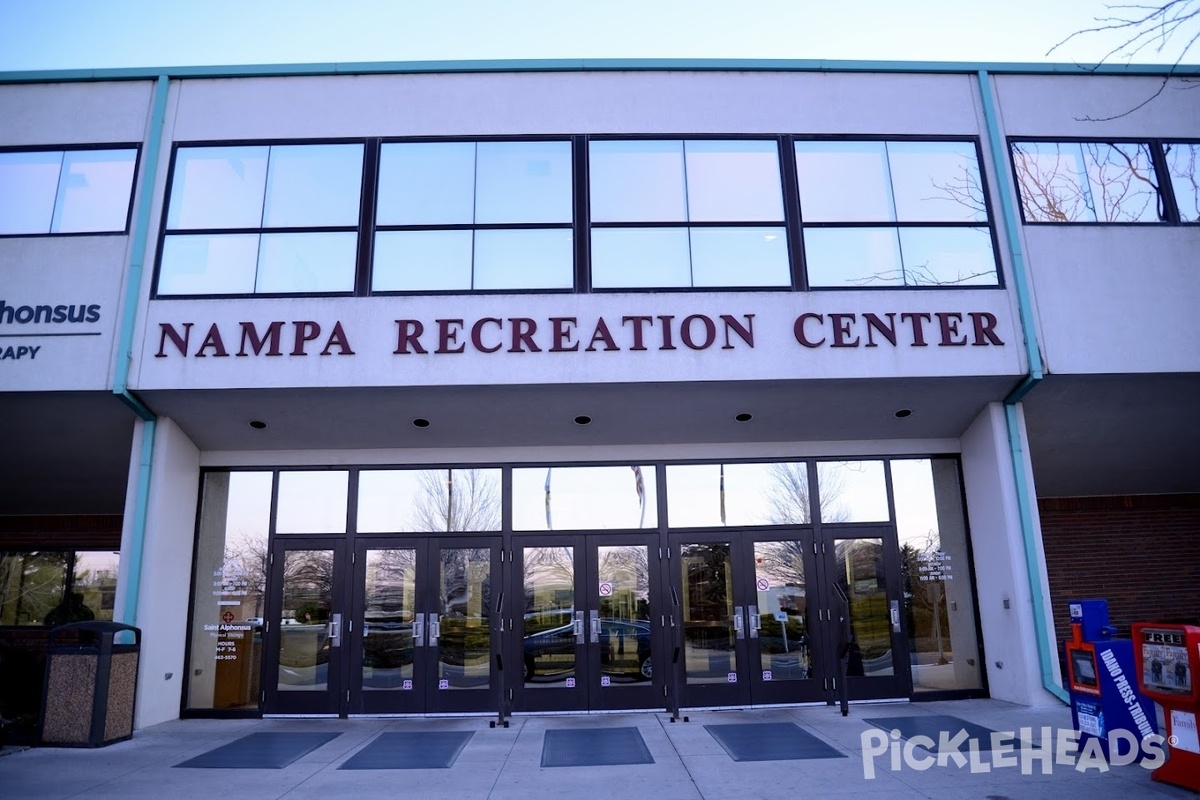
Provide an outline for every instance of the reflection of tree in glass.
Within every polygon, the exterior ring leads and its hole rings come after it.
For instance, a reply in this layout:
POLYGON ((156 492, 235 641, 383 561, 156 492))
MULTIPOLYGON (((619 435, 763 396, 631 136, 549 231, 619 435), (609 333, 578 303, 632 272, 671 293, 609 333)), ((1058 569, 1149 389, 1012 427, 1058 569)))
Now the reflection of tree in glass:
POLYGON ((499 530, 501 513, 500 488, 496 470, 460 469, 456 470, 426 470, 419 474, 419 494, 414 499, 411 530, 435 532, 446 531, 484 531, 499 530))
POLYGON ((284 588, 284 615, 286 619, 289 614, 300 624, 313 624, 327 621, 332 595, 334 566, 330 551, 320 550, 292 550, 285 553, 283 582, 284 588))
POLYGON ((945 609, 945 598, 944 583, 940 573, 940 537, 938 531, 930 529, 924 537, 911 537, 901 545, 901 570, 903 589, 907 609, 909 637, 914 643, 914 652, 938 652, 939 663, 946 663, 944 642, 949 636, 949 621, 945 609), (922 566, 937 573, 921 572, 922 566))
POLYGON ((1197 167, 1197 161, 1200 154, 1200 145, 1183 143, 1168 143, 1163 147, 1171 176, 1171 181, 1182 222, 1200 222, 1200 182, 1197 167))
POLYGON ((810 524, 812 520, 808 486, 807 464, 801 463, 774 463, 769 466, 769 481, 763 490, 767 511, 767 523, 778 525, 794 524, 805 525, 810 524))
POLYGON ((1129 222, 1163 218, 1164 210, 1148 147, 1142 144, 1086 142, 1076 143, 1028 142, 1013 144, 1013 165, 1026 220, 1039 222, 1129 222))
POLYGON ((246 617, 261 617, 263 613, 263 601, 269 557, 265 534, 239 531, 231 534, 226 543, 222 572, 222 580, 227 584, 237 583, 248 593, 241 598, 246 617))
POLYGON ((601 616, 628 619, 649 619, 649 570, 648 553, 646 547, 638 545, 599 547, 599 581, 613 583, 613 595, 601 597, 600 608, 601 616))
POLYGON ((524 603, 525 613, 544 613, 551 610, 572 609, 574 605, 574 562, 573 549, 569 547, 530 547, 523 550, 524 570, 524 603))
POLYGON ((0 554, 0 621, 4 624, 40 624, 50 610, 62 601, 66 583, 66 572, 69 553, 64 552, 10 552, 0 554))

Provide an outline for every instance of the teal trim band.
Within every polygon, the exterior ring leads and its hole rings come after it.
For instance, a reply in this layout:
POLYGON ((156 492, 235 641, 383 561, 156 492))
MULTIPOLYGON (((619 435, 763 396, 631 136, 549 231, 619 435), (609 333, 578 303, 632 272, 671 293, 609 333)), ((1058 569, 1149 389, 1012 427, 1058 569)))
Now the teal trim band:
POLYGON ((1041 590, 1040 554, 1035 538, 1034 501, 1025 473, 1027 458, 1017 417, 1017 404, 1040 383, 1044 375, 1025 258, 1021 241, 1015 194, 1015 185, 1009 176, 1007 143, 1002 134, 990 77, 986 69, 977 72, 982 107, 989 144, 990 171, 997 188, 1013 287, 1017 297, 1019 317, 1024 341, 1028 373, 1003 401, 1024 553, 1034 619, 1037 650, 1043 688, 1064 703, 1069 703, 1069 696, 1054 678, 1053 667, 1055 660, 1046 625, 1048 597, 1041 590))
POLYGON ((140 587, 148 514, 148 508, 157 422, 154 418, 143 420, 141 453, 138 470, 132 530, 129 549, 128 568, 125 572, 124 578, 126 589, 120 621, 130 625, 136 625, 140 593, 140 587))
MULTIPOLYGON (((132 250, 125 289, 124 303, 114 371, 113 391, 124 398, 128 397, 128 378, 132 356, 132 342, 137 316, 145 258, 151 233, 150 217, 160 149, 162 144, 169 84, 167 76, 159 75, 155 86, 149 130, 143 154, 138 193, 138 209, 131 231, 132 250)), ((153 420, 147 409, 146 414, 138 413, 144 420, 153 420)))
POLYGON ((1138 65, 1108 64, 925 62, 779 59, 527 59, 271 64, 10 71, 0 71, 0 83, 17 83, 67 81, 140 80, 166 76, 172 78, 213 78, 388 74, 519 72, 668 71, 857 72, 932 74, 972 74, 985 71, 997 74, 1090 75, 1124 75, 1190 77, 1200 76, 1200 65, 1138 65))
POLYGON ((1048 638, 1046 597, 1041 591, 1041 575, 1039 553, 1033 538, 1033 503, 1024 471, 1025 453, 1022 444, 1015 403, 1006 403, 1004 405, 1023 538, 1024 550, 1032 603, 1038 654, 1043 688, 1063 702, 1070 704, 1069 694, 1055 680, 1052 666, 1054 662, 1048 638))
POLYGON ((1017 215, 1013 185, 1009 178, 1007 145, 1000 128, 994 95, 989 74, 986 70, 979 70, 978 80, 982 106, 988 138, 992 177, 996 182, 1005 232, 1005 239, 1011 267, 1011 278, 1016 294, 1026 353, 1028 375, 1036 380, 1042 377, 1043 367, 1034 318, 1026 264, 1020 236, 1020 223, 1017 215))

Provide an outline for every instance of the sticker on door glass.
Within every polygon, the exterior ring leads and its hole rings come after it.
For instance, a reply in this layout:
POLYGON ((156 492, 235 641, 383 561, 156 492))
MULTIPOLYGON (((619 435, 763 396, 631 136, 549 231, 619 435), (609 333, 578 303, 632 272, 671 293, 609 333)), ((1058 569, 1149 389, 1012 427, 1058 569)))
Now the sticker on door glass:
POLYGON ((402 690, 412 690, 413 686, 413 683, 411 679, 406 679, 402 681, 402 690))
POLYGON ((449 681, 446 679, 441 679, 438 683, 439 690, 449 689, 449 681))
POLYGON ((576 685, 576 679, 572 677, 567 677, 565 683, 567 688, 574 688, 576 685))
POLYGON ((763 577, 759 577, 756 582, 757 588, 760 592, 762 591, 766 591, 770 589, 770 582, 768 578, 763 577))
POLYGON ((773 679, 773 675, 772 670, 763 670, 762 677, 763 681, 770 681, 773 679))
POLYGON ((601 676, 601 686, 604 687, 610 686, 611 681, 610 676, 601 676))
POLYGON ((599 585, 599 595, 602 597, 608 597, 612 596, 613 590, 613 584, 610 582, 601 582, 599 585))
POLYGON ((729 672, 727 675, 727 683, 737 683, 737 672, 729 672))

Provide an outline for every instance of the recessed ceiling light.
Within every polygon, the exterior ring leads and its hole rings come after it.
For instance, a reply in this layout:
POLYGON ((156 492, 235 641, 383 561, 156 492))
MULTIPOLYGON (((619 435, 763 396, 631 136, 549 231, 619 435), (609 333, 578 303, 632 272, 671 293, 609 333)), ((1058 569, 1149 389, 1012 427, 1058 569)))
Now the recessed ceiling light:
POLYGON ((592 419, 589 415, 579 415, 574 418, 574 422, 578 425, 587 425, 591 423, 592 419))
POLYGON ((413 425, 418 428, 426 428, 430 426, 430 421, 426 419, 422 418, 417 418, 412 421, 413 425))
POLYGON ((903 408, 896 411, 894 415, 897 418, 901 419, 909 417, 913 413, 911 409, 903 408))
POLYGON ((753 419, 753 414, 743 412, 738 414, 734 417, 736 421, 741 422, 747 422, 753 419))
POLYGON ((266 422, 259 420, 252 420, 248 423, 251 428, 258 430, 266 429, 268 426, 266 422))

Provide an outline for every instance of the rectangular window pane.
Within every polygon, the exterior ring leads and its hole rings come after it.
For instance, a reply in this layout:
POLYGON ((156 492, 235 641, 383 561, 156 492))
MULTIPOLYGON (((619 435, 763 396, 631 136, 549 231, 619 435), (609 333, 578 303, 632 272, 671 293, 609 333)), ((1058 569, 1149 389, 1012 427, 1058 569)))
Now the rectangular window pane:
POLYGON ((474 222, 475 180, 475 156, 476 146, 474 142, 447 142, 443 143, 386 143, 381 146, 378 185, 377 225, 435 225, 470 224, 474 222))
POLYGON ((990 232, 987 228, 934 228, 921 227, 899 229, 900 243, 904 264, 904 283, 908 286, 950 286, 983 285, 995 286, 998 282, 990 232))
POLYGON ((655 483, 655 468, 651 466, 606 466, 602 467, 577 467, 525 468, 513 470, 513 530, 575 530, 656 528, 657 524, 657 507, 655 483))
POLYGON ((471 230, 431 230, 427 231, 389 231, 376 233, 372 279, 372 291, 436 291, 469 290, 471 286, 473 236, 471 230))
POLYGON ((475 232, 475 256, 473 288, 478 290, 499 289, 571 289, 574 284, 574 260, 573 237, 570 229, 521 229, 517 230, 479 230, 475 232))
POLYGON ((804 141, 795 143, 796 164, 802 217, 805 222, 874 222, 895 220, 885 142, 864 142, 804 141))
POLYGON ((1121 144, 1084 143, 1082 146, 1097 217, 1104 222, 1157 222, 1162 218, 1159 194, 1159 183, 1151 161, 1148 144, 1121 144))
POLYGON ((344 471, 284 471, 279 474, 276 533, 345 533, 347 524, 348 473, 344 471))
POLYGON ((361 191, 363 147, 360 143, 335 145, 271 146, 262 227, 357 226, 361 191))
POLYGON ((47 152, 20 152, 0 153, 0 234, 36 234, 49 232, 59 183, 59 173, 64 154, 60 151, 47 152))
POLYGON ((1200 162, 1200 143, 1170 143, 1165 146, 1166 160, 1181 221, 1186 222, 1200 222, 1200 172, 1197 167, 1200 162))
POLYGON ((682 222, 687 220, 687 200, 685 191, 683 145, 682 141, 592 141, 589 145, 590 218, 595 222, 682 222))
POLYGON ((735 464, 671 465, 666 467, 667 483, 668 520, 671 528, 731 525, 811 525, 807 470, 805 462, 780 462, 764 464, 735 464))
POLYGON ((167 225, 169 229, 257 228, 261 226, 269 146, 243 146, 239 147, 210 147, 180 148, 176 154, 167 225))
POLYGON ((359 474, 357 532, 362 533, 465 531, 498 531, 501 526, 500 469, 363 470, 359 474))
POLYGON ((52 232, 58 233, 79 232, 106 232, 123 231, 126 226, 133 180, 136 151, 132 149, 108 150, 67 151, 64 155, 52 232))
POLYGON ((692 286, 688 228, 594 228, 591 233, 592 255, 592 288, 663 288, 688 287, 692 286))
POLYGON ((164 240, 158 283, 158 295, 236 294, 250 294, 254 289, 259 243, 258 234, 231 234, 227 235, 168 235, 164 240))
POLYGON ((987 222, 987 213, 974 143, 967 142, 888 142, 887 149, 897 220, 905 222, 987 222))
POLYGON ((807 228, 804 233, 804 242, 809 285, 813 287, 894 286, 904 285, 897 231, 893 228, 807 228))
POLYGON ((817 468, 822 523, 867 522, 881 522, 890 520, 882 461, 842 461, 838 462, 818 462, 817 468))
POLYGON ((891 470, 903 579, 906 617, 912 665, 913 690, 917 692, 974 689, 981 688, 975 608, 968 557, 966 526, 956 460, 944 459, 891 460, 891 470))
POLYGON ((783 287, 792 285, 785 228, 690 228, 693 287, 783 287))
POLYGON ((332 233, 268 233, 261 236, 256 285, 256 292, 347 292, 353 290, 357 252, 357 234, 350 232, 332 233))
POLYGON ((546 141, 542 142, 479 142, 477 149, 475 223, 480 224, 509 223, 571 223, 573 216, 572 191, 573 166, 570 141, 546 141))
POLYGON ((1078 143, 1044 143, 1022 142, 1012 144, 1014 171, 1022 203, 1023 218, 1027 222, 1096 222, 1097 218, 1087 181, 1082 152, 1078 143))
POLYGON ((778 147, 774 141, 687 141, 685 145, 688 221, 728 222, 783 221, 783 209, 778 147))
POLYGON ((48 616, 63 600, 67 576, 68 552, 17 552, 0 552, 0 625, 29 626, 49 624, 55 621, 48 616))
POLYGON ((73 591, 92 620, 113 621, 116 590, 119 571, 120 553, 111 551, 77 551, 75 555, 73 583, 73 591))
POLYGON ((187 707, 194 709, 245 708, 258 709, 259 695, 272 482, 271 472, 209 472, 204 475, 195 558, 194 590, 189 628, 190 660, 187 676, 187 707), (231 622, 222 620, 229 613, 231 622))

